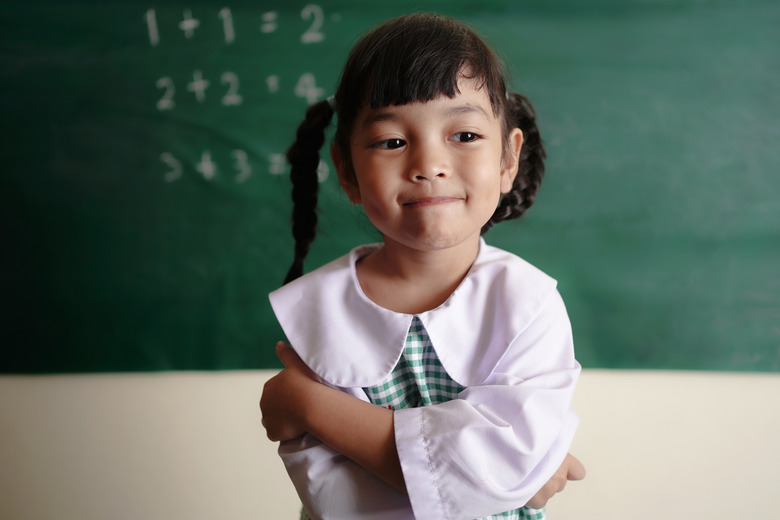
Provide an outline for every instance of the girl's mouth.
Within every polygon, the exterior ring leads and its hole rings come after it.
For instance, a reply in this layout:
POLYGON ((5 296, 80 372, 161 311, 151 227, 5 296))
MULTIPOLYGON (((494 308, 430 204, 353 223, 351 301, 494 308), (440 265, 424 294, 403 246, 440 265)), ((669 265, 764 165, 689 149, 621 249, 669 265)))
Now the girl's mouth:
POLYGON ((458 197, 423 197, 403 202, 402 206, 407 207, 423 207, 444 204, 461 201, 462 199, 458 197))

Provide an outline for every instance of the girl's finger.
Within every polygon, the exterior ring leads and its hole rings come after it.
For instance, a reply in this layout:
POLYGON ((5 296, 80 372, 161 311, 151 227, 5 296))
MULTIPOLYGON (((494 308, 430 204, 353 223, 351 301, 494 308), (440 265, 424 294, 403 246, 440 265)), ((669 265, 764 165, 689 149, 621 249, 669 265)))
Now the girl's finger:
POLYGON ((283 364, 286 368, 290 368, 296 361, 301 362, 297 355, 289 345, 283 341, 279 341, 276 345, 275 349, 277 357, 281 360, 283 364))
POLYGON ((586 475, 586 470, 583 464, 574 456, 569 454, 567 456, 569 459, 568 473, 567 478, 574 481, 584 479, 586 475))

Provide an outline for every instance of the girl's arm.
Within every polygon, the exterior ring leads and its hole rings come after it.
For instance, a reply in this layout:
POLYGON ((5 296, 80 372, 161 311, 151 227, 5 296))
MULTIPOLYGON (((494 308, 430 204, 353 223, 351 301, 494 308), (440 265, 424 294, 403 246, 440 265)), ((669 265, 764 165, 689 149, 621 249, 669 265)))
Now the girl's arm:
MULTIPOLYGON (((288 345, 280 341, 275 348, 286 369, 266 383, 260 404, 263 415, 263 422, 269 438, 274 441, 286 441, 310 433, 335 450, 349 458, 388 484, 405 493, 405 485, 395 443, 393 417, 391 411, 358 399, 321 383, 288 345)), ((533 508, 542 508, 556 494, 562 491, 569 480, 582 480, 585 476, 586 470, 579 460, 569 454, 554 475, 533 497, 526 505, 533 508)))
POLYGON ((334 450, 346 456, 388 484, 402 492, 406 491, 395 442, 393 412, 389 410, 358 399, 321 383, 288 345, 280 341, 276 347, 277 354, 286 368, 266 383, 260 403, 265 427, 269 438, 274 441, 290 440, 309 432, 334 450))

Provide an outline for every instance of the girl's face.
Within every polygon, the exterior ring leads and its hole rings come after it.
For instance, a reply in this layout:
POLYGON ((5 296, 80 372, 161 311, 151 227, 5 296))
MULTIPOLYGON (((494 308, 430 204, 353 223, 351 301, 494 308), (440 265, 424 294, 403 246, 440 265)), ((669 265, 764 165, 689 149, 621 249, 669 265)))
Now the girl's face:
POLYGON ((454 99, 443 95, 431 101, 375 109, 364 108, 356 119, 350 141, 354 179, 346 174, 344 164, 334 147, 334 159, 343 188, 353 203, 362 204, 369 220, 383 235, 386 243, 391 242, 417 250, 439 250, 456 246, 470 240, 478 241, 481 229, 495 211, 501 194, 510 191, 517 169, 517 159, 522 141, 522 132, 515 128, 509 135, 509 149, 505 154, 501 120, 495 117, 486 91, 477 89, 473 80, 461 79, 459 86, 460 93, 454 99))

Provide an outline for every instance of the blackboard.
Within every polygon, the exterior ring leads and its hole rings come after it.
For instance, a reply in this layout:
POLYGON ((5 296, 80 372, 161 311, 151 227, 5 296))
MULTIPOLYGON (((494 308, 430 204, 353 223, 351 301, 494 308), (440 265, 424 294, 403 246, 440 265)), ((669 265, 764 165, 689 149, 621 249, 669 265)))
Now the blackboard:
MULTIPOLYGON (((229 1, 27 2, 8 0, 0 8, 0 80, 2 128, 2 344, 1 373, 23 373, 270 368, 279 366, 273 355, 273 343, 282 336, 267 302, 267 293, 279 286, 291 257, 287 169, 281 158, 308 103, 331 94, 347 52, 359 35, 383 19, 420 9, 455 15, 472 24, 507 58, 514 87, 535 102, 549 154, 548 172, 535 206, 521 222, 501 224, 486 236, 489 242, 517 253, 556 277, 571 315, 579 359, 586 368, 649 368, 780 371, 780 27, 780 5, 775 1, 459 1, 329 2, 229 1)), ((306 266, 309 270, 379 236, 340 192, 328 162, 322 163, 321 235, 306 266)))

